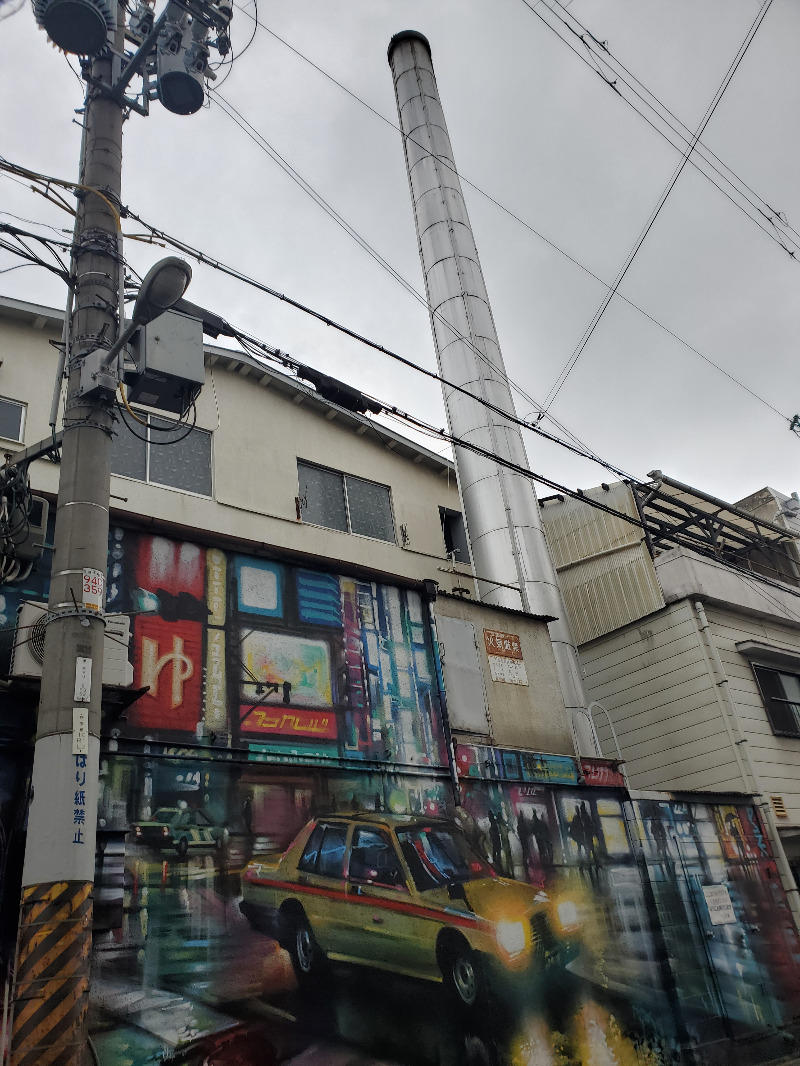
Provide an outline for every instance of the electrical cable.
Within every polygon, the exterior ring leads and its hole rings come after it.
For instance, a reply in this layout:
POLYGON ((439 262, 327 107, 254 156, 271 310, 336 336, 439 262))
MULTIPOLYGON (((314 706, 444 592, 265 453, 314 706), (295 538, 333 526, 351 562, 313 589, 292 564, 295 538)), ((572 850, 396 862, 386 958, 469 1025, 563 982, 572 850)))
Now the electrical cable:
MULTIPOLYGON (((238 270, 210 257, 200 250, 172 236, 148 223, 129 208, 124 207, 125 216, 133 219, 148 231, 148 238, 138 235, 138 239, 149 239, 165 247, 171 246, 198 261, 286 303, 354 339, 444 383, 444 379, 412 362, 305 305, 275 290, 238 270)), ((790 419, 720 366, 648 315, 641 312, 676 339, 785 421, 790 423, 790 419)), ((616 466, 605 461, 594 453, 577 451, 576 453, 595 462, 619 476, 623 476, 633 480, 638 480, 616 466)), ((523 427, 560 445, 569 448, 569 444, 557 436, 549 434, 538 425, 517 420, 523 427)), ((484 403, 483 399, 470 395, 478 403, 484 403)), ((38 175, 39 180, 47 181, 46 176, 38 175)), ((504 412, 500 412, 507 418, 512 417, 504 412)))
MULTIPOLYGON (((357 233, 283 158, 243 116, 221 95, 215 94, 223 109, 230 108, 229 117, 299 185, 347 233, 420 303, 458 338, 468 344, 478 357, 489 366, 513 389, 524 396, 539 412, 537 423, 545 416, 551 419, 558 428, 567 433, 585 453, 589 451, 584 443, 550 415, 546 405, 540 405, 492 362, 470 339, 462 334, 449 322, 432 309, 424 296, 392 268, 390 264, 357 233)), ((764 400, 713 361, 686 343, 682 342, 712 366, 753 396, 761 401, 786 422, 791 419, 764 400)), ((607 464, 594 453, 594 460, 601 465, 607 464)), ((526 428, 534 430, 532 425, 526 423, 526 428)), ((666 331, 679 340, 674 333, 666 331)))
MULTIPOLYGON (((457 175, 463 184, 467 185, 490 202, 496 207, 541 240, 595 280, 608 287, 608 283, 599 278, 596 274, 528 223, 477 185, 455 169, 451 161, 439 156, 434 156, 435 159, 453 173, 457 175)), ((273 37, 280 43, 324 77, 364 107, 377 118, 397 132, 400 132, 404 139, 409 140, 429 153, 429 147, 421 145, 410 135, 404 133, 394 122, 387 118, 374 108, 366 101, 338 80, 279 35, 262 22, 257 22, 258 27, 262 29, 273 37)), ((636 310, 655 325, 666 332, 670 336, 706 362, 715 369, 722 373, 733 382, 738 385, 759 401, 766 403, 762 398, 758 396, 740 382, 736 378, 679 336, 629 298, 618 292, 618 297, 636 310)), ((735 176, 738 181, 762 202, 767 209, 769 216, 762 212, 774 228, 774 223, 771 216, 774 215, 780 219, 780 213, 774 211, 767 202, 757 194, 731 169, 715 156, 714 156, 729 172, 735 176)), ((559 35, 560 39, 580 58, 585 61, 584 56, 559 35)), ((548 412, 547 417, 556 425, 564 431, 565 427, 559 425, 552 412, 548 412)), ((783 419, 790 420, 775 408, 768 404, 766 405, 783 419)), ((239 5, 237 5, 244 14, 253 19, 251 14, 239 5)), ((543 20, 553 32, 557 32, 550 24, 543 20)), ((776 242, 787 251, 788 251, 780 240, 776 242)), ((534 407, 541 408, 535 401, 531 401, 534 407)), ((769 232, 760 227, 768 236, 772 236, 769 232)), ((725 195, 728 195, 723 188, 719 190, 725 195)), ((536 0, 534 7, 538 5, 541 0, 536 0)), ((691 165, 695 166, 694 160, 690 159, 691 165)), ((678 144, 672 146, 679 150, 678 144)), ((642 115, 645 120, 649 122, 646 116, 642 115)), ((663 135, 663 131, 658 130, 656 131, 663 135)), ((537 16, 541 18, 538 12, 534 12, 537 16)), ((626 102, 633 106, 630 101, 626 100, 626 102)), ((713 153, 706 149, 711 156, 713 153)), ((560 5, 563 9, 565 5, 560 5)), ((658 129, 654 125, 653 129, 658 129)), ((705 173, 701 169, 700 173, 705 173)), ((714 185, 713 179, 710 179, 714 185)), ((570 12, 570 17, 573 17, 570 12)))
MULTIPOLYGON (((393 420, 412 425, 417 432, 438 440, 445 440, 451 445, 465 447, 499 464, 547 485, 557 491, 629 521, 643 529, 644 525, 639 518, 634 519, 585 495, 582 490, 571 490, 552 482, 537 474, 532 474, 527 468, 519 467, 488 450, 479 448, 390 405, 377 398, 361 393, 365 398, 381 409, 381 413, 393 420)), ((299 364, 286 353, 252 336, 231 327, 233 334, 247 352, 262 360, 267 359, 290 369, 304 368, 304 364, 299 364)), ((796 561, 780 543, 770 544, 770 550, 796 565, 796 561)), ((625 475, 618 475, 629 484, 647 484, 625 475)), ((764 563, 765 567, 774 571, 781 578, 785 578, 785 573, 764 563)), ((371 419, 369 423, 380 438, 380 426, 371 419)), ((725 563, 739 569, 736 564, 726 559, 725 563)), ((758 519, 753 518, 754 525, 758 526, 758 519)), ((701 555, 703 550, 697 548, 701 555)))
POLYGON ((545 411, 554 402, 596 329, 617 290, 625 277, 686 165, 695 145, 706 128, 764 19, 773 1, 765 0, 761 7, 702 120, 686 152, 675 170, 643 230, 628 255, 613 284, 601 302, 579 343, 560 372, 544 403, 545 411))
MULTIPOLYGON (((680 153, 691 141, 691 131, 609 51, 605 42, 601 42, 570 12, 569 17, 586 32, 579 34, 548 4, 543 5, 568 31, 580 40, 591 60, 559 32, 539 11, 535 11, 527 0, 521 1, 583 62, 601 77, 605 83, 657 133, 680 153), (657 125, 631 100, 624 95, 617 86, 620 81, 684 144, 676 144, 665 130, 657 125), (616 64, 638 84, 666 113, 666 118, 612 64, 616 64), (602 63, 610 68, 615 76, 614 80, 600 69, 596 62, 602 63), (602 55, 592 49, 592 42, 601 50, 602 55), (685 136, 678 127, 682 127, 690 136, 685 136)), ((692 158, 688 162, 768 237, 776 243, 794 260, 800 250, 800 242, 789 236, 789 232, 800 237, 769 204, 715 154, 700 141, 693 152, 762 218, 756 217, 692 158), (781 233, 795 246, 793 251, 781 238, 781 233), (776 217, 786 229, 778 230, 775 221, 776 217), (762 222, 763 218, 772 228, 767 228, 762 222), (751 198, 756 197, 766 210, 751 198), (733 176, 731 180, 720 167, 733 176), (720 166, 716 166, 712 159, 716 159, 720 166)), ((561 7, 559 0, 553 0, 561 7)))
MULTIPOLYGON (((162 427, 154 426, 151 421, 143 422, 130 406, 121 385, 119 391, 123 399, 123 404, 116 403, 121 421, 133 436, 149 445, 158 446, 170 446, 181 442, 187 438, 196 427, 197 419, 196 403, 192 402, 193 419, 191 425, 187 422, 182 424, 188 427, 181 436, 170 440, 155 440, 149 434, 145 437, 138 433, 130 424, 125 417, 124 410, 127 410, 138 423, 145 425, 148 431, 175 432, 172 427, 162 427)), ((152 418, 157 416, 148 416, 152 418)))
MULTIPOLYGON (((344 328, 298 303, 260 283, 237 270, 207 256, 201 251, 186 244, 147 223, 128 208, 126 206, 125 211, 126 216, 134 219, 151 232, 148 239, 154 243, 160 243, 153 240, 154 236, 193 257, 199 262, 212 267, 262 291, 274 296, 307 313, 314 314, 327 324, 341 330, 344 328)), ((700 351, 624 295, 619 293, 619 298, 631 306, 668 335, 730 380, 753 398, 779 416, 783 420, 791 424, 791 419, 776 408, 765 399, 709 357, 700 351)), ((552 247, 568 258, 573 263, 603 285, 608 286, 605 282, 591 271, 574 259, 552 242, 496 201, 489 197, 501 210, 505 211, 533 233, 541 238, 552 247)), ((522 390, 510 379, 506 379, 509 385, 530 401, 537 410, 541 410, 541 406, 522 390)), ((560 429, 568 434, 574 440, 585 447, 562 423, 555 419, 551 412, 546 416, 560 429)), ((0 156, 0 170, 8 169, 11 165, 0 156)), ((129 239, 148 240, 140 235, 127 235, 129 239)), ((346 330, 356 339, 366 342, 365 338, 346 330)), ((593 459, 603 466, 603 460, 595 454, 593 459)), ((40 181, 47 181, 47 177, 43 175, 36 175, 40 181)), ((63 204, 64 209, 74 214, 68 204, 63 204)), ((383 346, 372 344, 378 351, 383 346)), ((348 89, 344 90, 358 100, 348 89)), ((529 426, 535 433, 539 430, 529 426)), ((31 171, 23 171, 30 176, 31 171)), ((473 186, 477 191, 481 192, 477 186, 473 186)), ((382 118, 378 112, 374 112, 377 116, 382 118)), ((482 358, 487 358, 480 352, 482 358)), ((24 168, 14 168, 20 170, 24 168)), ((369 105, 365 104, 370 110, 369 105)))

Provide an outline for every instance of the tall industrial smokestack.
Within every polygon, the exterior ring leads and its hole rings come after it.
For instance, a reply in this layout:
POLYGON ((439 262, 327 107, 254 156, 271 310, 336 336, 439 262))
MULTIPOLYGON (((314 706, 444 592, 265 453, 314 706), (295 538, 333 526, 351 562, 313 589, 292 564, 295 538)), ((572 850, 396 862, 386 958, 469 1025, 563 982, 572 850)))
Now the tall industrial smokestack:
MULTIPOLYGON (((433 335, 441 376, 515 417, 494 322, 439 97, 427 38, 413 30, 394 35, 387 51, 393 77, 433 335)), ((531 480, 465 448, 455 446, 456 468, 480 598, 488 603, 557 618, 549 627, 563 695, 581 754, 599 754, 589 724, 576 647, 570 632, 560 588, 544 535, 538 503, 531 480)), ((448 424, 453 435, 528 470, 528 462, 519 426, 460 392, 443 385, 448 424)))

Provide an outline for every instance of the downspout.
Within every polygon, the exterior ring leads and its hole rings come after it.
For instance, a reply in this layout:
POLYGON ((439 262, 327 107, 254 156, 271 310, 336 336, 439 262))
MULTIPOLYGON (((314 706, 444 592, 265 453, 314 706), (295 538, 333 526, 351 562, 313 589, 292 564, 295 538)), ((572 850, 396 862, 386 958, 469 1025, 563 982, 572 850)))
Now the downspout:
POLYGON ((446 692, 440 654, 435 614, 433 607, 433 603, 436 598, 437 588, 435 581, 424 581, 425 589, 424 598, 427 602, 433 648, 433 654, 439 698, 443 733, 444 733, 451 784, 455 805, 460 807, 462 803, 461 789, 455 754, 455 748, 448 713, 446 692))
MULTIPOLYGON (((733 727, 732 740, 746 791, 752 791, 768 827, 779 873, 797 927, 800 928, 800 894, 785 852, 771 805, 765 798, 761 779, 750 752, 747 739, 744 735, 737 706, 730 690, 730 683, 713 636, 702 601, 695 601, 694 606, 702 633, 718 679, 716 683, 729 712, 733 727), (752 784, 752 790, 747 781, 748 773, 752 784)), ((731 733, 730 726, 726 717, 726 726, 731 733)))

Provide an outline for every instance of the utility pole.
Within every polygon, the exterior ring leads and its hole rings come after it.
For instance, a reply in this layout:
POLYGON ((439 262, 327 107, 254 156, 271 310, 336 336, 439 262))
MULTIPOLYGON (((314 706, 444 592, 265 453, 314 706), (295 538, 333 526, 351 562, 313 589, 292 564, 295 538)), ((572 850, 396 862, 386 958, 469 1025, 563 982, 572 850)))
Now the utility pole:
MULTIPOLYGON (((112 56, 108 48, 92 61, 84 115, 79 201, 74 233, 74 317, 68 332, 68 380, 53 557, 21 902, 12 1037, 12 1066, 52 1063, 80 1066, 87 1061, 85 1028, 88 1004, 97 809, 110 478, 109 466, 114 396, 79 397, 80 359, 95 348, 110 348, 117 332, 117 316, 124 277, 119 236, 123 105, 98 87, 112 82, 112 56)), ((116 53, 124 47, 124 9, 115 2, 116 28, 113 38, 116 53)))

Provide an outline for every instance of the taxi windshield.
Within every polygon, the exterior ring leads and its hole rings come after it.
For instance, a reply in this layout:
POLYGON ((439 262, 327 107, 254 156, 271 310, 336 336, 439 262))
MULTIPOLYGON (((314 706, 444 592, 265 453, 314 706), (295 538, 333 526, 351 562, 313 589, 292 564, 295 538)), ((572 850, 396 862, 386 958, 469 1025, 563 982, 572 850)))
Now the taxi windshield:
POLYGON ((426 825, 397 829, 396 834, 404 857, 418 891, 459 882, 465 882, 495 876, 494 871, 455 826, 426 825))

